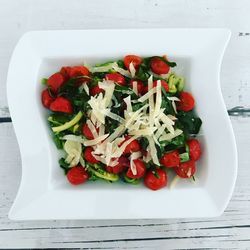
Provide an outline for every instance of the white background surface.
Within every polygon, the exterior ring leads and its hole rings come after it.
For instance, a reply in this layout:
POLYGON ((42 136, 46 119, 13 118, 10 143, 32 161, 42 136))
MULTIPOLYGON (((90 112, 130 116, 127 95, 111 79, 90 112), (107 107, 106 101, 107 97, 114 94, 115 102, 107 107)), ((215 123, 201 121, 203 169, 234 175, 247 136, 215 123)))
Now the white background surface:
MULTIPOLYGON (((43 247, 80 247, 84 249, 138 249, 250 249, 250 165, 249 155, 250 145, 250 92, 250 1, 205 0, 201 1, 190 0, 120 1, 108 1, 48 0, 40 1, 22 0, 16 1, 0 0, 0 146, 0 248, 43 247), (229 205, 222 217, 210 219, 147 220, 99 221, 79 221, 13 222, 8 220, 7 214, 17 191, 21 173, 20 156, 18 147, 12 126, 10 122, 5 122, 9 116, 5 90, 7 68, 11 53, 19 37, 25 32, 31 30, 56 29, 128 28, 151 28, 153 27, 226 27, 232 29, 232 37, 224 58, 221 73, 222 92, 231 117, 236 137, 239 154, 239 172, 235 192, 229 205)), ((17 88, 22 88, 22 82, 17 82, 17 88)), ((142 37, 142 46, 144 41, 148 37, 142 37)))

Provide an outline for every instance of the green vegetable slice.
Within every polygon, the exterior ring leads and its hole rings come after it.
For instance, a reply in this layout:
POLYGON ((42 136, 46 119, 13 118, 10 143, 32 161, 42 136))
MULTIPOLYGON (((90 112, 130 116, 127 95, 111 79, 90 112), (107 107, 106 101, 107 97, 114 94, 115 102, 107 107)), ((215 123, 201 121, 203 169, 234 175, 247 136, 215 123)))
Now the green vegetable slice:
POLYGON ((113 181, 117 181, 119 180, 119 176, 116 174, 109 173, 100 168, 97 164, 94 164, 93 167, 89 165, 88 164, 87 170, 89 171, 98 177, 105 180, 115 182, 113 181))
POLYGON ((55 127, 52 127, 52 131, 55 132, 60 132, 68 129, 73 126, 77 123, 79 122, 83 115, 83 114, 80 110, 77 115, 71 120, 70 121, 65 123, 65 124, 55 127))

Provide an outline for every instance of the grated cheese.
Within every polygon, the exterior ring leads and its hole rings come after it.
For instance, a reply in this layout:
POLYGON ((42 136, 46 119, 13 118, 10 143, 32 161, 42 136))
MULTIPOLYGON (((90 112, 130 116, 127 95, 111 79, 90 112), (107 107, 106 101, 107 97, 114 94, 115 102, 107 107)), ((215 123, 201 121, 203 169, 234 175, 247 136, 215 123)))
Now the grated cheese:
POLYGON ((129 65, 129 70, 131 74, 132 78, 136 77, 135 76, 136 70, 133 64, 133 63, 132 61, 129 65))
POLYGON ((121 69, 115 61, 112 66, 112 70, 113 69, 117 72, 127 77, 131 78, 131 75, 129 71, 125 70, 122 68, 121 69))
POLYGON ((135 166, 134 160, 139 159, 142 155, 140 151, 136 152, 133 152, 130 157, 130 167, 133 175, 136 175, 137 173, 136 164, 135 166))
POLYGON ((132 84, 133 91, 134 91, 137 96, 138 94, 138 88, 137 81, 133 81, 132 84))
POLYGON ((86 123, 88 126, 94 138, 97 138, 98 136, 96 129, 92 122, 88 119, 86 122, 86 123))
POLYGON ((109 135, 110 134, 107 134, 100 136, 92 140, 85 140, 84 145, 85 146, 92 146, 97 144, 101 142, 106 139, 109 135))

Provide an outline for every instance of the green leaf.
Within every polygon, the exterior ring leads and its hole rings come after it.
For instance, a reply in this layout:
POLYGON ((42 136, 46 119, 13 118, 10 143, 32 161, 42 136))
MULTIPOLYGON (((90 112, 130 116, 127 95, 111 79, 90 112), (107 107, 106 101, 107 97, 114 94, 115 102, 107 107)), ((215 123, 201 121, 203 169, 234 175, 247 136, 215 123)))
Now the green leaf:
POLYGON ((48 79, 46 78, 42 78, 41 80, 41 84, 45 86, 47 86, 47 83, 48 79))
POLYGON ((53 134, 52 138, 58 150, 59 149, 63 149, 63 143, 61 139, 60 141, 60 137, 62 137, 58 134, 53 134))
POLYGON ((177 118, 178 118, 180 123, 183 127, 183 128, 187 133, 192 134, 198 134, 202 123, 201 119, 195 115, 193 111, 186 112, 182 111, 181 111, 177 114, 177 118))
POLYGON ((179 155, 180 156, 180 160, 181 162, 185 162, 189 160, 189 153, 186 152, 179 155))
POLYGON ((68 163, 66 163, 64 158, 60 158, 58 162, 59 162, 60 167, 64 170, 65 176, 70 168, 68 163))

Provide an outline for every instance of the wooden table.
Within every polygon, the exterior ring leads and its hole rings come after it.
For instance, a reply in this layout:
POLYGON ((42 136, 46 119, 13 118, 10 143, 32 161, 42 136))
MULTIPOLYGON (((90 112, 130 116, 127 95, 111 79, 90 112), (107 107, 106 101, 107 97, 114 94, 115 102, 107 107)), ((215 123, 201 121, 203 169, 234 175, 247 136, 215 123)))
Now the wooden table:
MULTIPOLYGON (((221 0, 200 1, 188 0, 149 0, 103 1, 99 0, 87 1, 76 0, 72 1, 62 0, 58 1, 52 0, 37 1, 23 0, 16 1, 0 0, 0 129, 0 248, 50 248, 57 247, 91 249, 217 249, 250 249, 250 132, 250 5, 250 1, 246 0, 231 1, 221 0), (7 214, 16 194, 20 180, 21 170, 20 153, 9 114, 6 96, 6 76, 11 53, 19 37, 25 32, 31 30, 54 29, 128 28, 138 28, 141 27, 226 27, 232 29, 232 37, 225 54, 221 72, 221 84, 223 94, 233 126, 237 142, 239 155, 239 169, 236 187, 232 198, 224 214, 220 218, 155 220, 126 220, 104 221, 53 221, 15 222, 8 219, 7 214)), ((18 88, 22 87, 21 81, 16 83, 18 88)))

